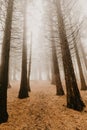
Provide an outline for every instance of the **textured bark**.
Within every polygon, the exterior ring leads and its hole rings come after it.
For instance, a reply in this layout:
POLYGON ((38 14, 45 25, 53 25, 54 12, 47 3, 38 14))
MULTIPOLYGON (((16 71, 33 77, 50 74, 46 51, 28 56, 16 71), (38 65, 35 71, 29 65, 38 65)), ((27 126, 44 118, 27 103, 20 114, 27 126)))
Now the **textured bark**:
POLYGON ((82 111, 85 106, 85 105, 82 100, 80 94, 77 84, 75 75, 73 66, 70 53, 68 42, 66 34, 64 22, 62 14, 60 0, 57 0, 57 8, 58 20, 58 24, 59 34, 61 47, 63 62, 65 77, 66 86, 67 92, 67 107, 70 108, 80 111, 82 111))
POLYGON ((51 34, 52 39, 51 43, 52 51, 52 61, 53 65, 52 72, 53 70, 52 77, 53 75, 52 79, 53 81, 51 82, 55 83, 56 87, 56 95, 64 95, 64 93, 61 80, 60 75, 59 65, 57 57, 56 47, 55 43, 54 34, 53 30, 54 32, 53 27, 53 23, 52 22, 53 22, 51 18, 51 34))
POLYGON ((23 41, 22 54, 22 67, 21 80, 20 88, 18 97, 21 99, 29 97, 28 92, 27 79, 27 49, 26 36, 26 14, 25 16, 26 12, 26 1, 24 4, 24 21, 23 34, 23 41))
MULTIPOLYGON (((81 90, 87 90, 87 88, 84 76, 81 64, 79 53, 78 48, 74 34, 73 32, 72 34, 73 42, 75 50, 76 56, 78 67, 79 73, 81 84, 81 90)), ((71 24, 71 20, 69 18, 70 22, 70 27, 72 33, 73 31, 73 29, 71 24)))
POLYGON ((52 43, 52 56, 53 62, 54 72, 54 76, 56 87, 56 95, 64 95, 64 93, 61 81, 59 67, 58 60, 57 59, 56 48, 54 43, 52 43))
POLYGON ((2 123, 7 122, 8 118, 7 107, 7 95, 8 81, 9 65, 9 60, 10 48, 11 32, 12 19, 13 5, 13 0, 9 0, 8 2, 7 13, 5 25, 4 37, 3 39, 2 50, 1 61, 1 65, 0 80, 0 123, 2 123))
MULTIPOLYGON (((0 67, 0 80, 1 80, 1 65, 0 67)), ((1 82, 1 81, 0 81, 0 82, 1 82)))

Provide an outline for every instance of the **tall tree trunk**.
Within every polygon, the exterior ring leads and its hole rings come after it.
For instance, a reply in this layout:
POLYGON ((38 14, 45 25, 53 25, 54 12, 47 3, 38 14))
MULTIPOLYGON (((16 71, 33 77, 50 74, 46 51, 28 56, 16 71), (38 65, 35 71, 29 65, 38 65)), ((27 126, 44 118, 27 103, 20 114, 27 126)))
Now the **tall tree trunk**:
POLYGON ((87 90, 87 88, 84 76, 82 68, 80 59, 79 54, 77 47, 77 44, 75 43, 75 39, 74 37, 75 48, 77 61, 78 65, 80 78, 81 84, 81 90, 87 90))
POLYGON ((55 45, 52 41, 52 53, 53 65, 54 69, 53 67, 54 71, 55 80, 56 88, 56 95, 64 95, 64 93, 61 81, 60 75, 59 66, 57 58, 56 49, 55 45))
POLYGON ((3 123, 7 121, 8 120, 7 105, 7 96, 8 80, 9 64, 9 60, 10 48, 11 32, 12 19, 13 7, 13 1, 15 0, 9 0, 8 2, 7 13, 5 25, 4 37, 3 39, 2 50, 1 65, 0 81, 0 123, 3 123))
POLYGON ((77 84, 75 75, 73 66, 70 53, 68 42, 66 34, 64 22, 62 14, 60 0, 57 0, 57 7, 58 21, 58 25, 59 33, 61 48, 63 60, 64 69, 65 77, 66 84, 67 94, 67 107, 70 108, 80 111, 82 111, 85 105, 82 100, 80 94, 77 84))
POLYGON ((79 54, 78 49, 78 48, 75 37, 73 31, 73 29, 71 23, 71 19, 69 19, 70 21, 70 27, 72 34, 73 42, 75 50, 77 62, 78 66, 80 79, 81 83, 81 90, 87 90, 87 88, 84 76, 82 68, 79 54))
MULTIPOLYGON (((54 69, 53 64, 51 68, 53 69, 51 69, 52 77, 51 84, 55 85, 55 80, 54 69)), ((53 62, 52 61, 52 63, 53 63, 53 62)))
POLYGON ((28 77, 27 79, 28 91, 31 92, 30 83, 30 79, 31 67, 31 63, 32 51, 32 32, 31 34, 31 38, 30 49, 29 62, 28 77))
POLYGON ((26 35, 26 0, 24 3, 24 21, 23 34, 23 41, 22 54, 22 67, 21 80, 20 88, 18 97, 21 99, 29 97, 28 92, 27 79, 27 48, 26 35))
MULTIPOLYGON (((1 82, 1 64, 0 66, 0 82, 1 82)), ((1 84, 1 83, 0 83, 0 84, 1 84)))
POLYGON ((54 20, 50 19, 51 25, 51 36, 52 38, 51 43, 52 51, 52 55, 53 69, 53 74, 51 75, 55 76, 51 78, 54 78, 55 83, 56 87, 56 95, 64 95, 64 93, 61 80, 60 75, 59 65, 57 57, 56 47, 55 43, 54 34, 53 30, 54 32, 53 27, 53 21, 54 20))
POLYGON ((87 62, 86 55, 84 51, 84 49, 81 42, 81 37, 79 33, 78 35, 78 39, 79 39, 78 43, 80 48, 80 50, 82 54, 82 56, 87 70, 87 62))

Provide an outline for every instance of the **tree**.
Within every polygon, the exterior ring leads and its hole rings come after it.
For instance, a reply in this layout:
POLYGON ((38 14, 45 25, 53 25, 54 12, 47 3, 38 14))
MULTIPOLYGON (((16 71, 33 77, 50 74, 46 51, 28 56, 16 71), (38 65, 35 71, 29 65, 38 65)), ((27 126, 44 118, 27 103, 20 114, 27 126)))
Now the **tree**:
POLYGON ((52 40, 52 54, 53 64, 54 74, 56 87, 56 95, 64 95, 64 93, 61 81, 59 67, 57 57, 55 43, 53 41, 55 40, 52 40))
POLYGON ((22 54, 22 68, 21 77, 21 81, 19 93, 18 98, 22 99, 25 98, 29 97, 28 92, 27 79, 27 48, 26 35, 26 0, 24 3, 24 12, 23 10, 24 20, 23 33, 23 41, 22 54))
MULTIPOLYGON (((87 88, 85 80, 83 71, 82 67, 81 62, 79 51, 79 49, 82 47, 78 47, 81 46, 81 43, 79 35, 81 34, 79 34, 79 30, 80 30, 78 26, 72 24, 72 16, 70 14, 68 7, 63 9, 67 11, 66 13, 68 14, 69 23, 71 34, 70 38, 72 38, 72 41, 71 41, 73 45, 73 47, 75 51, 77 63, 78 67, 80 80, 81 82, 81 90, 87 90, 87 88), (77 34, 79 38, 79 41, 77 41, 77 34), (72 29, 75 28, 77 29, 72 29), (76 30, 78 31, 73 31, 76 30)), ((83 53, 82 50, 82 48, 81 50, 82 54, 83 53)), ((84 59, 84 56, 83 57, 84 59)), ((85 60, 84 61, 85 63, 85 60)))
POLYGON ((77 42, 76 44, 76 39, 73 32, 72 25, 70 25, 71 27, 72 35, 74 47, 75 49, 77 62, 79 71, 80 78, 81 84, 81 90, 87 90, 87 88, 84 76, 82 68, 79 54, 78 49, 77 42))
POLYGON ((1 73, 0 80, 0 123, 3 123, 7 121, 8 119, 7 104, 7 96, 8 80, 9 64, 9 58, 10 48, 11 32, 12 19, 13 7, 13 1, 15 0, 9 0, 8 3, 7 12, 5 26, 4 36, 3 41, 2 48, 1 63, 1 71, 0 75, 1 73))
POLYGON ((51 43, 52 51, 52 55, 53 69, 53 73, 56 87, 56 95, 64 95, 64 93, 61 80, 60 75, 59 65, 58 62, 56 49, 54 35, 53 30, 54 32, 53 28, 52 19, 51 21, 51 25, 52 23, 51 28, 51 36, 52 38, 51 43))
POLYGON ((52 77, 51 84, 55 85, 55 78, 54 73, 54 69, 53 64, 51 68, 52 77))
POLYGON ((30 43, 31 41, 30 45, 30 49, 29 60, 29 64, 28 75, 27 79, 28 91, 30 92, 31 91, 30 84, 30 79, 31 67, 31 63, 32 51, 32 32, 31 35, 31 39, 30 43))
POLYGON ((69 46, 66 33, 64 21, 61 8, 60 0, 57 0, 57 9, 58 19, 58 23, 59 35, 61 47, 63 62, 65 77, 66 86, 67 92, 67 107, 70 108, 80 111, 82 111, 85 106, 85 105, 82 100, 80 94, 77 84, 75 75, 73 66, 70 53, 69 46))
POLYGON ((78 36, 79 40, 78 42, 79 42, 80 49, 82 54, 82 58, 83 57, 86 68, 87 71, 87 62, 86 55, 84 51, 84 49, 81 42, 80 36, 78 36))

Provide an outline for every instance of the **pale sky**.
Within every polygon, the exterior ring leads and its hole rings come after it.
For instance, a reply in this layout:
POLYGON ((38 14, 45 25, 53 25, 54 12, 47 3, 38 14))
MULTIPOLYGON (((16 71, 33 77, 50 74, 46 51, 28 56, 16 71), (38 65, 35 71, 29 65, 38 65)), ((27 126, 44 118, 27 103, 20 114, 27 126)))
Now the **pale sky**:
POLYGON ((87 0, 79 0, 82 7, 82 13, 87 16, 87 0))
MULTIPOLYGON (((81 9, 82 15, 86 17, 87 19, 87 0, 79 0, 81 5, 81 9)), ((86 39, 87 34, 84 35, 86 35, 84 40, 83 38, 82 41, 84 45, 86 54, 87 52, 87 37, 86 39)), ((87 31, 87 28, 85 28, 86 29, 87 31)))

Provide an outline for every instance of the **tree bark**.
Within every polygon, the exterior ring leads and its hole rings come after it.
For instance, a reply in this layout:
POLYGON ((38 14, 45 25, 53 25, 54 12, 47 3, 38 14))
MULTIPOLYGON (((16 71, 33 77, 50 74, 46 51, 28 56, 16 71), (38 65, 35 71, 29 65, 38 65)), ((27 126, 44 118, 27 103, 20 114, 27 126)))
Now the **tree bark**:
POLYGON ((22 54, 22 67, 21 80, 20 88, 18 98, 22 99, 25 98, 29 97, 28 92, 27 79, 27 49, 26 36, 26 0, 24 3, 24 13, 23 11, 24 15, 24 21, 23 34, 23 41, 22 54))
POLYGON ((52 43, 52 53, 53 65, 54 69, 53 67, 54 71, 54 76, 56 87, 56 95, 64 95, 64 93, 61 81, 59 67, 58 60, 57 59, 56 48, 54 43, 52 43))
POLYGON ((57 8, 58 20, 58 24, 59 34, 61 47, 63 62, 64 68, 65 78, 67 93, 67 107, 70 108, 74 109, 75 110, 82 111, 85 106, 85 105, 82 100, 80 94, 77 84, 75 75, 73 66, 70 53, 69 46, 66 34, 64 22, 62 14, 60 0, 57 0, 57 8))
POLYGON ((9 0, 8 2, 7 13, 5 25, 5 29, 3 41, 2 48, 1 62, 1 66, 0 81, 0 123, 2 123, 7 122, 8 118, 7 105, 7 95, 8 81, 9 65, 9 60, 10 48, 11 32, 12 19, 13 7, 13 1, 15 0, 9 0))
MULTIPOLYGON (((74 34, 73 32, 72 34, 73 42, 75 50, 77 62, 78 66, 80 79, 81 83, 81 90, 87 90, 87 88, 84 76, 81 64, 79 53, 78 48, 74 34)), ((69 18, 70 22, 70 27, 72 33, 73 31, 73 29, 71 24, 71 20, 69 18)))

